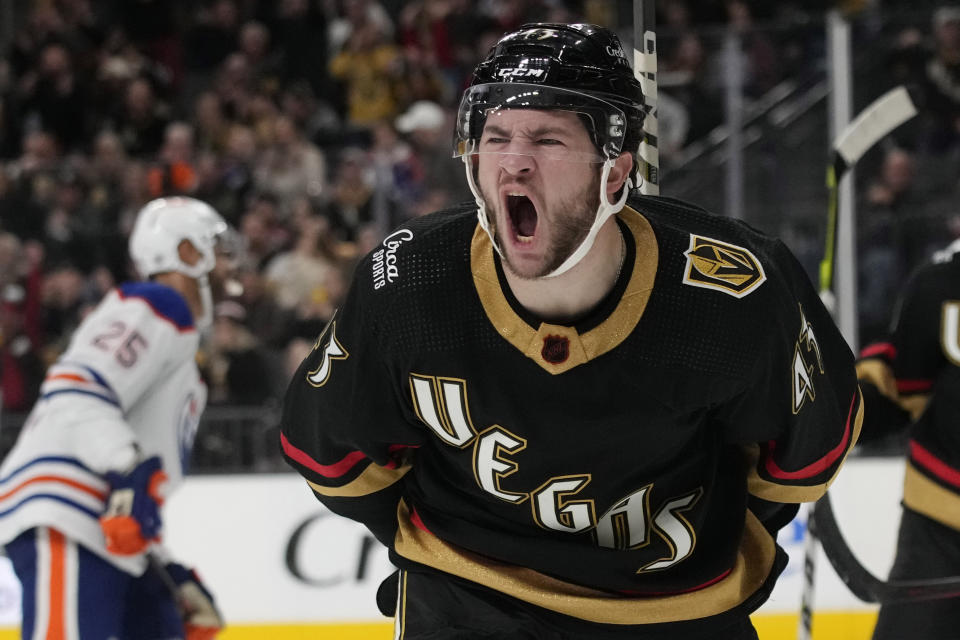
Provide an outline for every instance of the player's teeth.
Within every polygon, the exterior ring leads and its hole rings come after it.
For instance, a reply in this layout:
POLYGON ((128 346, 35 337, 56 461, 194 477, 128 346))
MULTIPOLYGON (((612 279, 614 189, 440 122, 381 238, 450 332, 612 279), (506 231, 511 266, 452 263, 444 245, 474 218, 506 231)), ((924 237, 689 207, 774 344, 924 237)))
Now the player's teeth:
POLYGON ((527 244, 532 242, 533 238, 534 237, 530 236, 517 235, 517 240, 521 243, 527 244))

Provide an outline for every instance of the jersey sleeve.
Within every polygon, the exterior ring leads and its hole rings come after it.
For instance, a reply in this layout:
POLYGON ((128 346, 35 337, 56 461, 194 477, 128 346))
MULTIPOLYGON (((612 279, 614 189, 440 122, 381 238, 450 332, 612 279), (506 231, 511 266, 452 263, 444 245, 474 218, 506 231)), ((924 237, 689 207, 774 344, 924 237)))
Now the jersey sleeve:
POLYGON ((919 418, 926 407, 936 380, 946 364, 940 339, 941 307, 943 296, 939 288, 948 276, 938 273, 936 265, 928 264, 913 273, 907 283, 894 312, 893 328, 886 339, 866 346, 861 352, 857 367, 858 377, 870 407, 864 419, 864 435, 867 440, 875 439, 904 428, 919 418))
POLYGON ((938 289, 943 283, 937 281, 950 276, 936 270, 935 266, 930 265, 914 273, 908 282, 897 308, 890 342, 891 364, 898 393, 902 396, 907 396, 930 393, 938 374, 946 363, 940 339, 940 326, 942 314, 941 304, 944 297, 938 289))
POLYGON ((422 433, 402 418, 406 413, 397 376, 391 373, 388 351, 384 347, 377 319, 386 312, 369 309, 363 298, 374 291, 363 289, 367 281, 357 278, 342 308, 338 310, 290 381, 284 402, 281 423, 281 445, 286 461, 305 478, 318 499, 334 512, 365 524, 380 541, 390 546, 397 526, 396 513, 402 490, 402 479, 411 468, 416 448, 420 445, 422 433))
POLYGON ((857 383, 853 355, 800 265, 782 243, 776 242, 772 250, 765 304, 768 318, 758 343, 758 355, 750 377, 740 395, 720 410, 729 437, 746 447, 749 462, 748 489, 753 497, 774 503, 796 503, 816 500, 824 494, 859 436, 863 412, 862 400, 857 383))

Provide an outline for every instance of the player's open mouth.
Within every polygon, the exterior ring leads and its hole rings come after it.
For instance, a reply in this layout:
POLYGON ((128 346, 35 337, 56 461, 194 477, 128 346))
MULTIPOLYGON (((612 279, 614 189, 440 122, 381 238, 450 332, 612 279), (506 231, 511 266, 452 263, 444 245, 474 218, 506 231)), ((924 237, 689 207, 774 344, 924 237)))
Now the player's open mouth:
POLYGON ((538 218, 536 208, 532 201, 523 194, 509 192, 506 196, 506 208, 516 240, 522 244, 532 243, 536 230, 538 218))

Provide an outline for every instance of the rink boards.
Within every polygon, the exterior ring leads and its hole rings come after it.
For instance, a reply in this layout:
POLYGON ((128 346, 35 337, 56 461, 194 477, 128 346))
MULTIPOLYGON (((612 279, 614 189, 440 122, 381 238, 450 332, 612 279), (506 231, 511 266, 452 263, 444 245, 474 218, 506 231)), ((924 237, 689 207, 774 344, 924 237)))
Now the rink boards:
MULTIPOLYGON (((201 576, 211 587, 230 626, 220 640, 288 639, 387 640, 392 637, 392 625, 375 609, 374 596, 380 581, 392 572, 386 552, 361 526, 328 513, 313 497, 303 479, 293 474, 192 477, 168 500, 166 543, 178 559, 196 565, 201 576)), ((885 575, 891 563, 898 521, 903 462, 885 459, 850 459, 831 493, 840 524, 860 560, 879 575, 885 575)), ((856 600, 840 582, 821 553, 818 559, 813 640, 868 640, 876 609, 856 600)), ((753 618, 763 640, 793 640, 801 594, 805 512, 781 532, 780 541, 792 558, 770 599, 753 618)), ((0 640, 18 639, 19 588, 4 557, 0 569, 0 640)))

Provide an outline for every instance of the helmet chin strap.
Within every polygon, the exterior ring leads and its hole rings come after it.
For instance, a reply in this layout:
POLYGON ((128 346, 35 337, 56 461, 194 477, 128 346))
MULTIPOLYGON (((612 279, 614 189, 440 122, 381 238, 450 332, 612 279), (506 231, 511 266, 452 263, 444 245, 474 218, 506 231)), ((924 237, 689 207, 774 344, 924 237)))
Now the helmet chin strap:
POLYGON ((501 259, 505 259, 504 255, 494 236, 492 225, 490 224, 485 202, 477 185, 475 179, 470 155, 464 154, 462 157, 465 167, 465 171, 469 187, 474 196, 478 209, 478 221, 483 230, 487 233, 496 252, 500 255, 501 259))
POLYGON ((200 316, 195 322, 198 332, 203 333, 207 332, 213 324, 213 302, 211 289, 208 276, 205 274, 196 278, 201 302, 202 310, 200 316))
MULTIPOLYGON (((594 222, 583 241, 559 267, 542 277, 547 278, 555 277, 564 273, 580 262, 591 249, 602 225, 613 215, 623 209, 630 191, 633 187, 632 178, 628 177, 623 186, 623 192, 616 203, 609 202, 604 185, 606 184, 609 174, 617 159, 610 159, 604 162, 601 176, 599 194, 599 204, 594 222)), ((474 177, 469 155, 464 154, 462 158, 465 165, 468 184, 475 198, 478 208, 478 219, 479 223, 489 237, 494 248, 503 259, 505 257, 496 240, 488 216, 485 203, 474 177)))
POLYGON ((559 276, 573 267, 581 261, 591 249, 602 225, 612 216, 621 210, 625 205, 629 192, 632 187, 632 180, 628 177, 624 184, 621 196, 616 203, 609 203, 605 187, 609 173, 617 160, 611 159, 605 162, 602 170, 599 193, 599 205, 592 225, 583 241, 559 267, 543 277, 547 278, 559 276))

